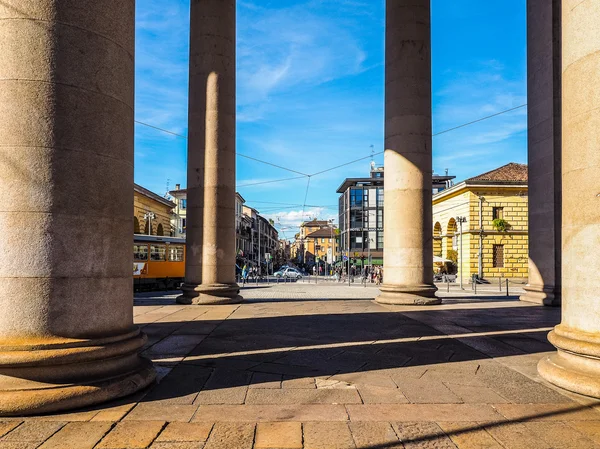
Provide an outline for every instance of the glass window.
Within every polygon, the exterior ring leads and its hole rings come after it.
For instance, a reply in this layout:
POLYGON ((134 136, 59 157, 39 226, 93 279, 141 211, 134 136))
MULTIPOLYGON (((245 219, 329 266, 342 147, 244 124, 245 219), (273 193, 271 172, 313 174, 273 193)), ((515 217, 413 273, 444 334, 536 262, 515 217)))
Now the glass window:
POLYGON ((150 250, 150 260, 155 261, 165 261, 166 259, 166 249, 165 245, 151 245, 150 250))
POLYGON ((493 207, 493 219, 503 219, 504 217, 503 211, 503 207, 493 207))
POLYGON ((186 209, 187 207, 187 199, 181 199, 180 205, 182 209, 186 209))
POLYGON ((134 244, 133 248, 133 252, 134 260, 137 261, 147 261, 148 259, 148 246, 145 244, 134 244))
POLYGON ((182 229, 185 230, 186 228, 186 218, 182 218, 182 229))
POLYGON ((176 262, 182 262, 183 260, 184 248, 183 246, 175 245, 170 245, 169 250, 169 261, 176 262))

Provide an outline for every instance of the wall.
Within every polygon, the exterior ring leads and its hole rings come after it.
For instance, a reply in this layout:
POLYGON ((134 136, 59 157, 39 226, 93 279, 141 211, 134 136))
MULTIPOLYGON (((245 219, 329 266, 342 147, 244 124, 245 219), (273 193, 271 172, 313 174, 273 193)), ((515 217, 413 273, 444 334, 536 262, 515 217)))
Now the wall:
MULTIPOLYGON (((528 207, 527 188, 522 186, 501 186, 482 188, 475 186, 469 186, 434 199, 433 212, 433 224, 439 223, 442 229, 440 243, 443 258, 448 258, 448 250, 453 248, 451 235, 457 234, 461 226, 456 222, 456 234, 452 229, 453 221, 458 216, 467 217, 467 222, 463 224, 463 253, 458 255, 458 276, 463 276, 463 282, 470 282, 472 275, 479 273, 479 196, 483 196, 482 221, 483 229, 482 272, 483 278, 492 282, 497 282, 498 278, 508 278, 519 283, 526 283, 528 276, 528 207), (493 207, 502 207, 503 217, 511 227, 505 232, 499 232, 493 228, 493 207), (503 245, 504 255, 504 267, 498 268, 493 267, 493 245, 503 245)), ((457 236, 454 246, 458 251, 460 240, 457 236)))
POLYGON ((146 234, 145 229, 146 221, 143 216, 148 212, 152 212, 155 214, 156 218, 152 220, 152 235, 157 235, 158 224, 162 224, 163 230, 165 236, 170 236, 171 230, 171 208, 159 202, 145 196, 137 192, 134 192, 134 215, 139 221, 141 234, 146 234))

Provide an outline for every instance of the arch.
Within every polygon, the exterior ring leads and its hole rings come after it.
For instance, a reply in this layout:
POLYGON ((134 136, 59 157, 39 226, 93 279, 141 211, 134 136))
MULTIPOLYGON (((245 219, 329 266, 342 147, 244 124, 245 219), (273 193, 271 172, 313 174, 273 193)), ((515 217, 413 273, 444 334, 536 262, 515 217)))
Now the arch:
POLYGON ((443 247, 442 249, 444 258, 453 260, 454 259, 451 255, 453 250, 453 239, 457 232, 457 225, 456 220, 452 217, 448 222, 446 229, 446 232, 442 239, 442 243, 443 247))
POLYGON ((433 229, 433 252, 434 256, 437 256, 442 257, 442 251, 443 253, 442 244, 442 228, 440 223, 436 222, 433 229))
POLYGON ((162 224, 158 224, 157 231, 157 235, 160 236, 164 236, 164 229, 162 224))
POLYGON ((134 216, 134 234, 140 234, 140 225, 139 220, 138 218, 134 216))

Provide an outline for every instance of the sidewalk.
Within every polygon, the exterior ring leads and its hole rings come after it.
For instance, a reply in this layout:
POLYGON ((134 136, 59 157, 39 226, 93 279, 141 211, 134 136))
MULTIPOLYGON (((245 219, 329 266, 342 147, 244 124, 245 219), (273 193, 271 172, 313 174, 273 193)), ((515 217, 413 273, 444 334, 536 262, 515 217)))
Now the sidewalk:
POLYGON ((151 448, 155 449, 220 448, 261 449, 294 448, 547 448, 600 448, 600 402, 558 390, 540 379, 535 368, 539 359, 554 349, 546 340, 547 333, 560 319, 560 310, 532 305, 486 291, 477 296, 454 289, 441 306, 382 306, 371 300, 378 294, 375 287, 296 283, 242 288, 245 304, 226 306, 185 306, 175 304, 176 294, 141 294, 136 298, 135 319, 149 337, 144 354, 154 360, 161 382, 135 397, 68 414, 29 418, 5 418, 0 421, 0 448, 151 448))

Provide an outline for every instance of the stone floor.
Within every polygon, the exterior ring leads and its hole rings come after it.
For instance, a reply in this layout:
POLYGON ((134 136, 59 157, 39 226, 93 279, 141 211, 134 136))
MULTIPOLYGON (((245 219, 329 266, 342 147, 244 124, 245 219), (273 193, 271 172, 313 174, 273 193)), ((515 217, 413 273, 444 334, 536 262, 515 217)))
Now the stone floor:
POLYGON ((177 306, 173 294, 146 294, 136 297, 135 319, 149 337, 145 355, 155 360, 160 380, 156 385, 134 397, 69 414, 0 420, 0 449, 93 449, 144 448, 161 449, 216 448, 297 449, 355 448, 368 449, 401 448, 600 448, 600 402, 557 390, 537 377, 536 362, 553 348, 546 340, 546 333, 560 320, 560 310, 520 302, 499 292, 497 285, 479 288, 478 295, 452 287, 441 306, 419 307, 382 306, 371 300, 378 292, 372 286, 296 283, 244 287, 245 304, 229 306, 177 306))

